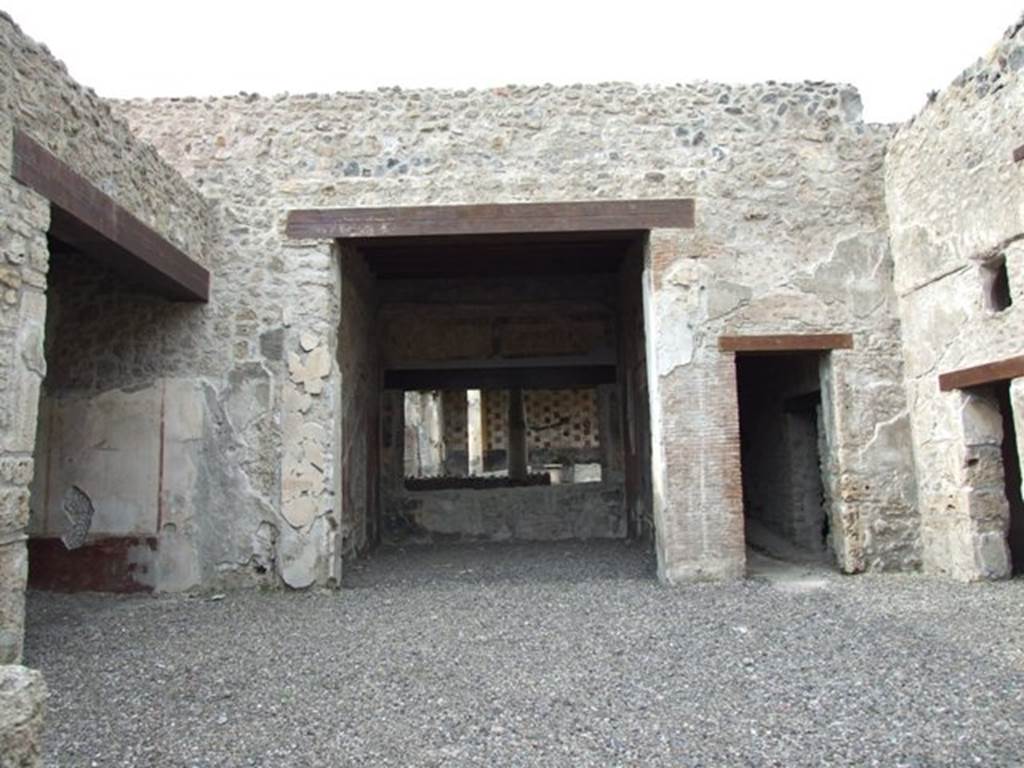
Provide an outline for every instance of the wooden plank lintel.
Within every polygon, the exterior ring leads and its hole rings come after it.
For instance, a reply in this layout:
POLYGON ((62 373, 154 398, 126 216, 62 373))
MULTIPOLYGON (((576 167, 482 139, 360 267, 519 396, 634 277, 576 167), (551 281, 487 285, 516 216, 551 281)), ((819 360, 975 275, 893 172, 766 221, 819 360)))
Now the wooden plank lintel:
POLYGON ((375 238, 483 235, 601 231, 606 232, 671 228, 692 228, 694 224, 694 200, 687 198, 653 200, 621 200, 570 202, 349 208, 292 210, 287 215, 286 235, 298 239, 375 238))
POLYGON ((787 352, 810 351, 827 351, 837 349, 853 349, 853 334, 834 334, 790 334, 768 335, 724 335, 719 337, 719 347, 722 351, 741 352, 787 352))
POLYGON ((1024 355, 952 371, 939 375, 939 387, 941 391, 951 391, 957 389, 962 389, 1016 378, 1024 376, 1024 355))
POLYGON ((1024 161, 1024 145, 1022 145, 1013 150, 1013 158, 1014 162, 1020 162, 1024 161))
POLYGON ((210 273, 206 269, 118 204, 109 196, 22 131, 15 129, 12 177, 51 201, 50 235, 131 279, 137 280, 153 291, 174 300, 207 301, 209 297, 210 273))
POLYGON ((416 390, 441 389, 508 389, 513 388, 536 389, 583 388, 616 382, 616 367, 612 365, 594 365, 590 366, 546 366, 507 368, 417 369, 387 370, 384 375, 384 388, 389 389, 416 390))

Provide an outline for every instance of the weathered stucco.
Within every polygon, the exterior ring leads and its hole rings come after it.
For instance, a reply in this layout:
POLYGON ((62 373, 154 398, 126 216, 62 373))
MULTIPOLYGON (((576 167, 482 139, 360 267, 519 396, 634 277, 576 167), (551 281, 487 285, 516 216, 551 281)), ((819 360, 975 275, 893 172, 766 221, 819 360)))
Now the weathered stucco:
MULTIPOLYGON (((970 579, 1004 576, 1010 572, 1005 540, 1008 515, 1002 491, 986 494, 974 469, 978 445, 998 445, 1001 429, 977 435, 977 395, 958 391, 939 392, 938 374, 1021 354, 1024 313, 1019 301, 1001 312, 991 307, 987 298, 985 266, 1004 257, 1012 296, 1017 300, 1024 276, 1024 196, 1024 165, 1014 162, 1012 149, 1024 143, 1020 118, 1024 111, 1024 34, 1017 24, 985 58, 978 61, 894 135, 886 158, 885 177, 903 342, 907 392, 912 419, 924 562, 928 570, 970 579)), ((997 461, 996 486, 1003 473, 997 461)))

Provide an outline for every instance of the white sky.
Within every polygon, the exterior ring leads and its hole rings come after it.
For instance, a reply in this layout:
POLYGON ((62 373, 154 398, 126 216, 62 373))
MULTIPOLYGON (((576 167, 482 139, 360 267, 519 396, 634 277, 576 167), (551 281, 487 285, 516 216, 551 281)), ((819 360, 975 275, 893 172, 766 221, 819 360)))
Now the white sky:
POLYGON ((962 69, 987 52, 1024 9, 1024 0, 935 0, 926 3, 903 0, 701 0, 697 2, 525 0, 421 0, 412 3, 393 0, 289 0, 274 3, 213 0, 0 0, 22 28, 64 60, 75 78, 106 96, 165 96, 358 90, 386 85, 456 87, 627 80, 642 83, 671 83, 702 79, 735 82, 766 80, 830 80, 854 83, 862 93, 867 121, 903 121, 919 110, 928 91, 945 87, 962 69))

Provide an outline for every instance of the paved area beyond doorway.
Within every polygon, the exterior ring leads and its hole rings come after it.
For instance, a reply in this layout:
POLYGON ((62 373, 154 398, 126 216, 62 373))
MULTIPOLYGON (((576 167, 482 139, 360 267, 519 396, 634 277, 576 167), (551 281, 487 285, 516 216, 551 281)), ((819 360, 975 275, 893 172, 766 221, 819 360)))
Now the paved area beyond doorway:
POLYGON ((1020 765, 1024 759, 1024 581, 976 585, 954 584, 911 575, 843 577, 818 569, 804 575, 757 560, 759 576, 738 584, 665 588, 653 581, 651 556, 635 544, 570 544, 466 546, 382 551, 347 571, 345 591, 338 593, 231 593, 221 598, 30 594, 27 663, 44 671, 51 693, 45 742, 47 766, 303 766, 380 765, 583 766, 852 765, 863 766, 1020 765))

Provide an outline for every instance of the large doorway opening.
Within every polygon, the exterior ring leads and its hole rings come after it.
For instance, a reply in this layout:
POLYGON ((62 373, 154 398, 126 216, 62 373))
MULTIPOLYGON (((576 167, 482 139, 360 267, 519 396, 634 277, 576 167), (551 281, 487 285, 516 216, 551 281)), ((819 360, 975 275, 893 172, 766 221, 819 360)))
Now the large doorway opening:
POLYGON ((401 545, 434 543, 649 538, 652 533, 649 430, 641 279, 647 234, 643 231, 363 239, 339 242, 342 283, 341 321, 344 532, 343 555, 357 554, 379 543, 401 545), (375 430, 361 422, 367 412, 374 414, 375 430))
POLYGON ((823 475, 829 450, 824 421, 822 386, 822 369, 827 363, 827 356, 816 352, 762 354, 746 353, 736 355, 746 542, 750 548, 775 558, 795 562, 830 562, 832 549, 828 494, 823 475))
POLYGON ((1015 576, 1024 573, 1024 496, 1021 491, 1021 467, 1010 379, 970 388, 970 393, 976 397, 974 413, 982 413, 993 408, 997 409, 1001 435, 996 453, 991 453, 991 447, 986 451, 985 445, 973 445, 968 465, 973 478, 974 493, 982 496, 988 489, 983 479, 986 474, 990 477, 997 477, 996 471, 1001 470, 1001 491, 1006 497, 1008 510, 1007 529, 1007 547, 1010 558, 1010 573, 1015 576), (992 467, 996 463, 1002 467, 992 467))

